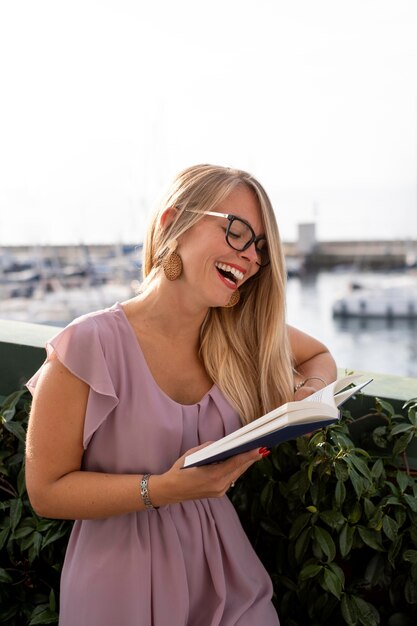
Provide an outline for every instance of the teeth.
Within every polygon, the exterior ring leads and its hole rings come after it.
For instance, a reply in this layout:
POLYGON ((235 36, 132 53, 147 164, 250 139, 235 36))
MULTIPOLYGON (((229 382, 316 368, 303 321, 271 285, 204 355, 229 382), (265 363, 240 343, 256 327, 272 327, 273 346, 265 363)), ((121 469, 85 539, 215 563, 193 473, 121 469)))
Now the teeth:
POLYGON ((226 271, 232 274, 237 280, 241 280, 244 278, 244 274, 242 272, 235 268, 225 264, 221 263, 216 263, 216 267, 224 271, 226 271))

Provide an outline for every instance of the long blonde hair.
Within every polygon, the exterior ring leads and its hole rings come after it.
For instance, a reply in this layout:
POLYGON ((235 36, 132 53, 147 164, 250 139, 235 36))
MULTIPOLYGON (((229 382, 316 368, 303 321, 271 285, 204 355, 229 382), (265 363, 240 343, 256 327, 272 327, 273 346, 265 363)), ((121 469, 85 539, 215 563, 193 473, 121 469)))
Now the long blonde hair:
POLYGON ((238 186, 245 185, 255 193, 260 207, 270 254, 270 263, 240 287, 240 303, 232 308, 210 308, 201 329, 200 356, 208 374, 238 411, 243 423, 249 422, 292 398, 293 392, 292 364, 285 321, 285 297, 286 275, 283 253, 277 224, 271 203, 265 191, 258 181, 245 171, 210 165, 197 165, 184 170, 176 177, 152 219, 144 245, 143 264, 144 281, 142 290, 152 282, 160 270, 161 262, 168 251, 171 243, 199 221, 204 215, 189 212, 185 209, 196 208, 203 213, 212 210, 238 186), (169 207, 176 207, 176 217, 167 229, 160 227, 160 215, 169 207))

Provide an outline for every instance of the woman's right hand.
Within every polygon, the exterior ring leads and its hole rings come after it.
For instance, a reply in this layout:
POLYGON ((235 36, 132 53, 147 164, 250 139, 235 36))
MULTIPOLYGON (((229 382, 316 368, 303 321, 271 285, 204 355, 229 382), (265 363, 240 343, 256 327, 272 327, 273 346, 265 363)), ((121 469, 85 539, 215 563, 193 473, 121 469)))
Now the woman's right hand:
POLYGON ((202 466, 183 469, 185 457, 207 445, 207 443, 189 450, 175 462, 173 466, 166 473, 159 475, 151 475, 149 482, 149 494, 154 506, 163 506, 187 500, 222 497, 236 480, 255 462, 262 458, 258 448, 232 457, 222 462, 202 466))

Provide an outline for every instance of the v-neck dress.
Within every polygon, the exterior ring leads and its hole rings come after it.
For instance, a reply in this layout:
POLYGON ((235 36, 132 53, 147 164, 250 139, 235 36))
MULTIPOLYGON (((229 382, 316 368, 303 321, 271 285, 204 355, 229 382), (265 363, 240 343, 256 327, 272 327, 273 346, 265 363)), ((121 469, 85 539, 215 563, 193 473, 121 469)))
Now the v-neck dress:
MULTIPOLYGON (((272 584, 243 530, 228 496, 218 498, 200 499, 104 519, 75 521, 67 550, 61 578, 60 609, 60 626, 254 626, 278 626, 279 620, 271 602, 272 584)), ((166 472, 187 449, 221 437, 240 427, 239 416, 215 384, 196 405, 182 405, 174 401, 158 387, 148 367, 133 329, 120 303, 113 307, 77 318, 47 343, 47 355, 54 351, 59 359, 73 374, 87 383, 90 388, 86 412, 83 438, 84 450, 82 469, 86 471, 134 474, 166 472)), ((33 393, 40 370, 27 383, 33 393)))

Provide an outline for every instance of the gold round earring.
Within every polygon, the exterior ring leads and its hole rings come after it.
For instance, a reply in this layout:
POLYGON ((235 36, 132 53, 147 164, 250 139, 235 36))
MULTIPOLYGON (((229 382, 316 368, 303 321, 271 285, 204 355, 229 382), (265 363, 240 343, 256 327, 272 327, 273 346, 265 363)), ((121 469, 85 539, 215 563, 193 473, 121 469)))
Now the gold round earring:
POLYGON ((176 250, 178 243, 177 241, 173 241, 168 247, 168 255, 164 259, 162 265, 163 270, 166 277, 169 281, 175 281, 181 276, 183 269, 182 259, 176 250))
POLYGON ((231 308, 235 306, 239 303, 240 299, 240 293, 238 289, 236 289, 233 293, 228 303, 222 308, 231 308))

